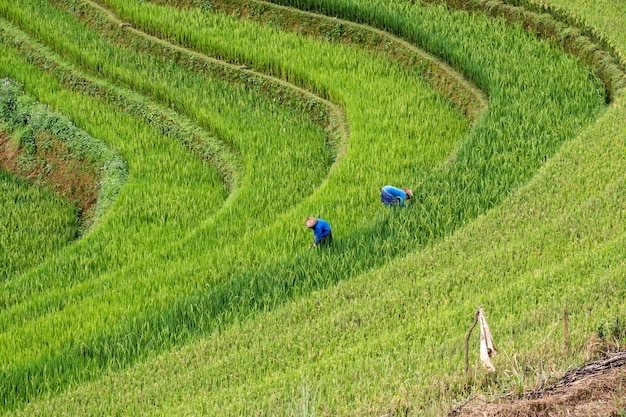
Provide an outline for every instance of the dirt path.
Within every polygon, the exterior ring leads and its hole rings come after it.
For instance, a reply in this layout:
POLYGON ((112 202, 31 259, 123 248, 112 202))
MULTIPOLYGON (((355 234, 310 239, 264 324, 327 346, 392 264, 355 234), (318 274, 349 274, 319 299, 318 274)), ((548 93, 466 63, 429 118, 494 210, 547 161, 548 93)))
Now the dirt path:
POLYGON ((626 350, 586 364, 565 373, 558 382, 526 393, 519 397, 508 396, 492 401, 471 400, 467 404, 453 410, 447 415, 458 417, 487 417, 491 416, 510 417, 535 416, 555 417, 560 416, 585 417, 590 416, 623 416, 626 410, 626 350))

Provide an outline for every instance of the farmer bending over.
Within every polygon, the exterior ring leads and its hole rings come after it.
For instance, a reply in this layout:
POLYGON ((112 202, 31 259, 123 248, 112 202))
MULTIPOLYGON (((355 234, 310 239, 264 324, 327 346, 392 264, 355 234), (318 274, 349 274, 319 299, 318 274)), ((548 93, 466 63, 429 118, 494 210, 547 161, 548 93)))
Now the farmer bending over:
POLYGON ((403 207, 405 206, 405 200, 408 201, 414 196, 412 190, 405 188, 400 189, 389 185, 385 185, 381 190, 381 199, 382 203, 389 206, 396 205, 396 204, 403 207))
POLYGON ((312 248, 316 248, 319 244, 330 244, 332 241, 332 236, 330 224, 326 221, 322 219, 318 218, 308 218, 305 223, 308 228, 312 229, 315 239, 312 245, 312 248))

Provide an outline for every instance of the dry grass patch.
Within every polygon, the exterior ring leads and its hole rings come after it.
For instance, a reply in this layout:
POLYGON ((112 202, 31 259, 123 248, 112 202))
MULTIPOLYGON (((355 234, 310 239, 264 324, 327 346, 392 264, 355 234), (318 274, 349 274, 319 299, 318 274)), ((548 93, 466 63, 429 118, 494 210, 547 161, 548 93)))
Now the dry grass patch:
POLYGON ((566 372, 561 379, 554 383, 516 397, 508 396, 498 398, 492 401, 471 401, 467 404, 453 410, 447 415, 460 417, 489 416, 515 417, 524 416, 543 416, 547 417, 558 416, 624 416, 626 412, 626 350, 592 362, 566 372))

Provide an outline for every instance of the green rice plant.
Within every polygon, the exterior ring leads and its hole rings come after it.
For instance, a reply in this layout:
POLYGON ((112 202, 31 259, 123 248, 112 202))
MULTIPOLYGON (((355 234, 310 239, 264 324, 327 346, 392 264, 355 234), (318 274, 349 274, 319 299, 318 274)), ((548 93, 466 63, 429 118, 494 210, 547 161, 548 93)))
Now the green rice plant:
MULTIPOLYGON (((175 221, 177 217, 178 218, 181 216, 172 216, 172 217, 175 221)), ((88 272, 88 270, 83 270, 83 274, 85 272, 88 272)), ((110 265, 110 264, 106 266, 108 267, 112 266, 110 265)), ((91 266, 89 270, 92 270, 92 268, 91 266)), ((121 199, 124 199, 123 195, 121 199)), ((131 175, 132 177, 132 173, 131 171, 131 175)), ((114 252, 114 251, 110 251, 113 252, 112 255, 114 252)), ((100 117, 102 117, 101 115, 100 117)), ((102 266, 104 266, 103 264, 102 266)), ((8 56, 7 57, 8 59, 8 56)), ((184 164, 183 165, 184 167, 184 164)), ((96 249, 97 251, 97 248, 96 249)))
MULTIPOLYGON (((2 275, 3 280, 20 271, 39 263, 56 250, 76 239, 87 226, 87 221, 91 224, 97 221, 99 215, 108 208, 119 191, 125 175, 125 167, 117 155, 100 143, 77 129, 66 119, 34 101, 22 93, 19 85, 5 78, 0 87, 0 112, 3 124, 23 151, 22 158, 23 164, 30 163, 41 164, 37 159, 37 148, 48 146, 37 138, 44 132, 50 134, 67 144, 69 152, 65 157, 83 160, 101 170, 104 184, 103 193, 98 202, 95 216, 84 220, 79 228, 78 207, 71 209, 67 208, 63 214, 59 213, 60 203, 39 191, 18 205, 10 204, 12 192, 7 189, 3 192, 5 213, 3 230, 6 242, 3 246, 2 257, 4 267, 2 275), (76 219, 69 221, 67 215, 75 215, 76 219), (49 214, 43 218, 41 213, 49 210, 49 214), (33 210, 32 215, 28 215, 28 210, 33 210), (50 207, 44 203, 50 200, 50 207)), ((75 202, 68 201, 69 207, 74 206, 75 202)), ((26 185, 21 183, 19 189, 23 189, 26 185)))
MULTIPOLYGON (((63 298, 62 296, 59 296, 56 302, 51 299, 47 299, 50 300, 45 302, 46 298, 42 297, 38 299, 33 299, 29 302, 30 306, 28 309, 30 309, 30 313, 28 313, 28 316, 35 317, 32 315, 37 313, 35 312, 45 307, 46 305, 50 305, 51 301, 53 303, 61 302, 63 298), (40 306, 36 308, 32 308, 38 305, 40 306)), ((102 285, 100 281, 98 281, 93 283, 89 283, 89 285, 76 285, 73 290, 70 291, 76 295, 72 296, 75 299, 76 296, 81 297, 80 293, 81 294, 88 294, 88 291, 94 291, 94 284, 102 285)), ((19 316, 24 317, 28 317, 23 315, 27 310, 25 304, 23 307, 17 308, 13 308, 11 312, 6 312, 5 317, 6 323, 8 323, 9 317, 17 317, 19 316)), ((164 281, 163 280, 162 272, 167 272, 167 274, 172 274, 180 276, 181 275, 185 276, 186 274, 182 273, 182 274, 178 274, 174 272, 176 270, 171 270, 164 268, 152 278, 155 282, 162 282, 158 285, 163 285, 164 281)), ((140 269, 136 269, 140 266, 134 266, 130 265, 129 267, 125 268, 124 272, 120 272, 119 277, 131 275, 132 276, 137 274, 141 275, 140 269)), ((90 271, 95 271, 94 267, 99 268, 95 265, 88 268, 90 269, 78 269, 75 273, 80 272, 80 276, 76 276, 81 280, 87 282, 87 276, 89 276, 84 274, 89 274, 94 273, 90 271)), ((222 259, 217 265, 221 265, 219 273, 225 276, 229 273, 229 269, 234 268, 241 268, 236 265, 230 268, 226 267, 225 261, 229 258, 220 258, 222 259)), ((121 349, 118 353, 123 355, 121 357, 122 363, 124 355, 127 355, 128 358, 136 357, 135 355, 139 353, 131 353, 134 351, 128 351, 128 353, 123 353, 127 350, 121 349)), ((115 343, 104 343, 108 339, 104 338, 105 339, 101 339, 100 338, 101 342, 97 342, 98 344, 102 343, 108 346, 110 345, 115 346, 121 346, 124 344, 120 345, 115 343)), ((179 252, 181 255, 185 254, 188 250, 188 246, 181 246, 179 252)), ((201 250, 203 251, 208 250, 210 251, 210 245, 208 248, 205 246, 195 246, 197 247, 196 251, 201 250)), ((151 260, 147 260, 139 263, 143 265, 139 268, 145 268, 151 260)), ((105 359, 104 363, 106 363, 106 356, 109 349, 104 349, 102 350, 98 349, 99 352, 103 352, 105 359)), ((247 205, 242 208, 249 212, 249 209, 253 207, 244 201, 243 203, 247 205)), ((233 216, 240 216, 241 211, 239 206, 236 212, 232 213, 233 216)), ((150 219, 147 217, 139 217, 142 223, 144 223, 150 219)), ((210 243, 215 246, 220 245, 219 241, 213 240, 208 241, 214 243, 210 243)), ((120 198, 122 206, 126 201, 124 194, 120 198)), ((159 340, 159 338, 153 333, 150 339, 155 340, 159 340)), ((14 338, 12 344, 19 343, 20 338, 14 338)), ((124 259, 116 259, 115 262, 116 264, 124 262, 124 259)), ((26 358, 29 352, 26 351, 22 351, 23 357, 26 358)), ((143 340, 150 340, 140 335, 138 340, 142 341, 143 340)), ((131 170, 131 174, 130 178, 132 178, 132 165, 129 159, 129 166, 131 170)), ((161 323, 164 321, 156 316, 157 323, 161 323)), ((227 233, 231 233, 237 234, 237 230, 232 230, 227 233)), ((186 283, 178 283, 179 287, 182 284, 189 286, 190 283, 186 283)), ((219 229, 215 232, 218 236, 221 233, 219 229)), ((195 256, 192 252, 191 254, 183 255, 186 256, 195 256)), ((261 190, 266 192, 270 189, 266 188, 261 190)), ((55 285, 61 285, 61 282, 55 282, 55 285)), ((106 266, 110 271, 111 266, 110 264, 106 266)), ((175 294, 177 292, 174 290, 172 290, 171 294, 175 294)), ((165 255, 171 258, 173 254, 165 255)), ((121 331, 120 334, 128 334, 123 331, 121 331)), ((166 338, 163 343, 169 343, 166 338)), ((59 362, 59 366, 62 366, 63 362, 59 362)), ((264 117, 263 120, 265 124, 267 121, 264 117)), ((141 282, 138 282, 134 285, 138 284, 143 285, 141 282)), ((228 303, 230 301, 227 299, 223 300, 228 303)), ((231 222, 225 221, 225 224, 229 224, 231 222)), ((64 293, 69 295, 65 289, 64 293)), ((222 314, 216 313, 218 317, 222 314)), ((220 257, 215 256, 219 261, 220 257)), ((218 303, 217 308, 221 308, 218 303)), ((160 344, 162 349, 164 345, 160 344)), ((117 362, 121 356, 118 356, 117 362)), ((252 187, 251 190, 253 190, 256 188, 252 187)), ((174 320, 178 320, 175 317, 174 315, 174 320)), ((174 255, 174 259, 178 255, 174 255)), ((62 340, 61 336, 58 340, 62 340)), ((80 261, 81 264, 85 261, 80 261)), ((126 223, 129 225, 132 223, 126 223)), ((31 375, 31 380, 32 378, 32 372, 31 375)), ((256 257, 258 255, 253 255, 256 257)), ((92 301, 94 300, 92 296, 92 301)), ((134 338, 130 340, 135 340, 134 338)), ((289 133, 289 131, 286 132, 289 133)), ((284 157, 284 155, 281 156, 284 157)), ((113 313, 113 311, 110 312, 113 313)), ((176 321, 173 322, 176 323, 176 321)))
MULTIPOLYGON (((351 128, 345 151, 334 165, 325 133, 304 114, 272 102, 258 92, 214 79, 182 60, 181 64, 158 56, 171 47, 130 30, 120 40, 45 1, 22 1, 1 7, 0 14, 28 33, 28 37, 8 28, 3 34, 1 70, 29 81, 25 84, 39 100, 57 105, 83 128, 119 148, 129 164, 129 180, 101 226, 61 255, 9 282, 2 294, 0 354, 4 364, 0 388, 5 409, 12 410, 39 397, 120 369, 204 335, 214 335, 219 346, 220 336, 265 312, 272 312, 323 289, 339 285, 345 298, 357 296, 367 303, 367 290, 353 293, 348 281, 406 255, 435 245, 497 208, 510 192, 528 182, 542 165, 602 111, 603 99, 597 78, 573 58, 499 20, 420 5, 368 5, 370 14, 395 21, 399 32, 444 57, 490 92, 490 107, 472 128, 447 100, 420 80, 419 72, 352 48, 277 30, 273 27, 218 14, 141 3, 102 2, 126 20, 158 37, 175 40, 195 60, 206 62, 207 55, 250 64, 289 79, 343 105, 351 128), (211 132, 239 154, 246 174, 228 199, 209 167, 189 155, 183 146, 136 113, 142 99, 123 107, 100 91, 114 83, 181 114, 211 132), (330 219, 336 238, 332 247, 306 251, 311 236, 301 223, 310 214, 330 219), (412 184, 416 196, 412 208, 391 210, 380 205, 379 189, 384 183, 412 184), (198 185, 209 177, 210 192, 198 185)), ((305 371, 313 373, 312 381, 333 374, 330 391, 320 390, 316 402, 346 412, 349 405, 397 387, 390 379, 378 389, 367 384, 377 373, 404 374, 403 364, 388 359, 399 352, 410 352, 414 335, 426 334, 418 346, 422 354, 444 356, 447 352, 436 345, 437 333, 450 342, 462 324, 458 315, 474 307, 476 298, 469 297, 451 307, 453 286, 469 285, 466 294, 473 295, 481 276, 434 274, 411 268, 416 277, 405 281, 438 319, 436 329, 428 321, 417 321, 407 333, 395 334, 389 328, 418 314, 398 295, 367 311, 387 328, 372 330, 373 348, 336 337, 335 326, 320 326, 324 337, 311 351, 342 349, 308 363, 317 370, 300 370, 301 355, 281 356, 282 365, 248 352, 223 362, 260 368, 245 385, 222 380, 223 368, 213 362, 207 389, 217 406, 243 415, 267 407, 282 407, 263 395, 263 386, 289 392, 305 371), (357 365, 362 383, 351 386, 350 362, 357 365), (344 386, 343 401, 327 393, 344 386)), ((514 316, 520 313, 514 302, 530 272, 524 272, 516 283, 516 291, 502 301, 514 316)), ((394 291, 389 278, 406 276, 405 269, 395 266, 373 291, 394 291)), ((424 387, 431 372, 453 369, 420 363, 428 373, 415 377, 414 386, 424 387)), ((447 248, 413 262, 459 259, 443 256, 447 248)), ((278 353, 295 334, 286 331, 279 348, 268 349, 278 353)), ((349 329, 352 321, 339 316, 336 328, 349 329)), ((500 297, 503 288, 495 287, 487 296, 500 297)), ((180 403, 162 407, 175 413, 180 403)), ((262 336, 282 337, 266 330, 262 336)))
POLYGON ((45 260, 47 256, 59 250, 77 237, 79 230, 77 209, 74 205, 55 195, 49 190, 43 187, 34 186, 25 181, 14 177, 4 169, 0 169, 0 196, 1 202, 0 233, 2 237, 0 245, 0 282, 4 282, 10 277, 23 271, 45 260))

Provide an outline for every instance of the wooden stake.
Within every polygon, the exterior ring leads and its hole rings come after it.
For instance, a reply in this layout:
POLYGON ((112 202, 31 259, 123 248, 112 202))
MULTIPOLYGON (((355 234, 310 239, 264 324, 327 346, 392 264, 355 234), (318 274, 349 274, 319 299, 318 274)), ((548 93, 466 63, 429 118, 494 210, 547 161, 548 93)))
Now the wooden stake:
POLYGON ((478 321, 478 317, 479 311, 475 312, 475 317, 474 322, 469 331, 466 338, 465 349, 465 370, 466 376, 467 376, 469 368, 469 340, 472 332, 476 325, 478 321))
POLYGON ((481 326, 480 355, 482 364, 491 372, 495 371, 495 368, 491 362, 490 357, 498 352, 497 351, 492 339, 491 335, 484 313, 482 306, 480 306, 476 312, 474 322, 468 332, 465 345, 465 371, 467 376, 469 369, 469 341, 472 331, 480 320, 481 326))
POLYGON ((569 330, 568 317, 568 313, 567 306, 564 310, 563 316, 564 328, 564 345, 566 352, 569 352, 569 330))

